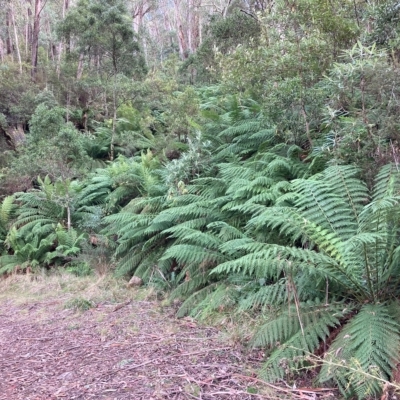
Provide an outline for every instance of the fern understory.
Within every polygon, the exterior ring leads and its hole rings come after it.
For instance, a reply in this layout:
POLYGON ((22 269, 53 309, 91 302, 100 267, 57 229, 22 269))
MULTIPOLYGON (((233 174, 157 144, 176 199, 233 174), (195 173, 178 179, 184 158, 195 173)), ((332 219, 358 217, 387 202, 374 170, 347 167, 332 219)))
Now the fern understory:
POLYGON ((96 254, 99 247, 104 246, 104 260, 115 266, 116 275, 127 277, 134 275, 180 303, 178 318, 187 315, 205 319, 218 312, 249 313, 262 316, 260 325, 250 342, 251 346, 264 348, 267 354, 261 377, 269 382, 290 381, 301 371, 318 371, 317 384, 337 385, 346 398, 378 398, 385 383, 390 381, 400 361, 399 258, 400 177, 396 165, 387 164, 378 171, 372 190, 361 178, 360 172, 356 167, 334 163, 327 167, 323 155, 311 155, 293 142, 279 142, 275 129, 263 114, 261 107, 253 100, 228 96, 222 101, 217 97, 201 104, 205 124, 188 143, 186 153, 176 160, 162 162, 149 150, 134 158, 120 156, 112 163, 91 173, 85 181, 38 178, 37 189, 5 198, 0 209, 0 273, 66 266, 72 271, 87 271, 87 254, 96 254))
POLYGON ((220 309, 257 310, 271 319, 254 335, 252 345, 271 349, 261 376, 268 381, 286 379, 296 371, 322 365, 310 356, 324 343, 327 347, 318 380, 324 384, 334 379, 346 397, 356 396, 361 399, 380 395, 383 381, 389 381, 399 360, 400 324, 398 309, 399 244, 398 240, 399 175, 395 166, 387 164, 378 174, 372 192, 359 177, 357 168, 348 166, 332 166, 315 175, 310 175, 313 166, 300 163, 298 158, 282 157, 273 150, 251 160, 219 164, 215 176, 194 179, 179 196, 167 199, 154 198, 133 200, 120 214, 105 218, 111 233, 120 233, 116 255, 121 256, 118 272, 136 275, 153 284, 167 282, 172 298, 184 299, 177 316, 190 315, 203 318, 220 309), (378 379, 368 379, 359 371, 368 371, 378 379), (359 369, 351 368, 355 363, 359 369))

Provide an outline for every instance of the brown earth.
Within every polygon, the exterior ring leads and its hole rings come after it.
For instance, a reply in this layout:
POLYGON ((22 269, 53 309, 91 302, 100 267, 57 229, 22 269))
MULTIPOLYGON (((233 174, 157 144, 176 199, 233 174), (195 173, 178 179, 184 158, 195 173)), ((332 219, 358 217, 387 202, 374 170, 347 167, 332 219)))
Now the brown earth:
POLYGON ((112 400, 127 399, 142 400, 163 399, 239 400, 254 399, 317 399, 316 393, 293 391, 283 388, 278 392, 269 385, 256 379, 256 370, 260 367, 262 354, 256 351, 248 352, 241 346, 230 341, 215 328, 200 325, 190 318, 176 319, 172 308, 161 308, 158 301, 127 299, 118 303, 107 300, 92 302, 93 307, 85 311, 64 307, 68 305, 83 306, 89 304, 75 298, 67 300, 68 296, 56 292, 53 296, 22 301, 9 296, 0 297, 0 400, 104 399, 112 400))

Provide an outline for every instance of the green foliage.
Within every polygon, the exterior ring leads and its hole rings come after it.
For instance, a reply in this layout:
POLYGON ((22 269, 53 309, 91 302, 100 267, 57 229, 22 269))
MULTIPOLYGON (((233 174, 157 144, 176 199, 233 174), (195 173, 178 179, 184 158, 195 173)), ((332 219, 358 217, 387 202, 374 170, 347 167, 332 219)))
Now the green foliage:
POLYGON ((386 1, 371 7, 368 10, 368 16, 373 22, 371 29, 366 36, 366 40, 368 44, 374 43, 392 52, 393 61, 398 61, 399 39, 400 26, 399 25, 399 11, 398 4, 394 1, 386 1))
MULTIPOLYGON (((397 353, 393 351, 400 339, 398 315, 385 312, 374 322, 366 314, 373 312, 363 305, 368 302, 377 313, 399 295, 397 282, 399 273, 397 259, 399 244, 397 235, 399 198, 396 194, 400 176, 392 164, 381 169, 376 181, 376 190, 370 194, 365 184, 357 178, 357 168, 334 166, 308 180, 293 180, 294 195, 289 196, 293 207, 271 207, 251 219, 247 224, 249 235, 267 229, 279 230, 281 236, 293 241, 296 247, 254 242, 240 244, 235 248, 248 253, 235 260, 219 265, 213 273, 224 273, 239 272, 269 279, 284 277, 291 290, 287 293, 289 305, 291 300, 296 304, 296 310, 289 311, 278 304, 277 319, 273 319, 262 328, 256 338, 256 345, 270 345, 279 340, 281 346, 273 351, 265 367, 265 378, 278 379, 288 371, 303 365, 318 346, 321 340, 326 341, 330 334, 330 328, 338 327, 348 312, 359 311, 359 316, 347 323, 341 334, 334 339, 329 353, 331 358, 323 372, 334 362, 340 365, 341 374, 330 375, 346 393, 355 392, 360 400, 367 394, 378 394, 380 384, 366 382, 366 377, 355 369, 348 369, 353 361, 359 363, 359 369, 366 372, 373 370, 381 377, 390 378, 393 362, 398 362, 397 353), (320 316, 312 323, 308 318, 308 314, 303 302, 315 299, 325 304, 326 317, 320 316), (345 357, 339 350, 343 345, 343 338, 351 337, 350 348, 356 351, 345 357), (392 336, 390 342, 375 339, 384 325, 392 327, 387 334, 392 336), (348 302, 338 304, 339 309, 331 309, 341 297, 348 302), (312 289, 307 282, 310 278, 314 283, 312 289), (377 345, 372 353, 371 343, 377 345), (362 323, 367 320, 371 326, 362 323)), ((277 203, 284 204, 289 198, 284 195, 277 203)), ((228 242, 226 248, 235 249, 228 242)))
POLYGON ((0 204, 0 255, 2 255, 5 249, 4 241, 5 241, 8 231, 9 226, 15 212, 16 206, 14 202, 14 198, 11 196, 6 196, 0 204))
MULTIPOLYGON (((106 218, 108 234, 119 234, 116 256, 121 257, 118 269, 120 273, 134 273, 148 281, 163 279, 175 287, 171 297, 186 298, 177 314, 207 315, 217 309, 238 306, 244 309, 264 309, 270 316, 269 322, 260 329, 254 339, 254 345, 271 347, 271 354, 263 370, 266 380, 282 379, 294 370, 308 365, 310 355, 324 342, 329 343, 332 330, 340 328, 343 322, 350 319, 345 328, 352 325, 351 317, 364 309, 366 301, 372 305, 388 304, 399 295, 397 282, 398 224, 397 220, 399 176, 394 166, 388 164, 378 174, 374 191, 370 193, 366 185, 358 177, 358 169, 348 166, 335 166, 307 179, 292 179, 299 175, 307 176, 307 169, 299 159, 279 156, 272 152, 244 162, 220 164, 216 178, 201 178, 186 186, 167 202, 165 198, 133 200, 121 213, 106 218), (283 185, 283 179, 291 179, 292 184, 283 185), (281 343, 277 349, 272 348, 277 342, 281 343)), ((359 389, 366 378, 354 370, 342 368, 343 374, 332 373, 328 378, 336 379, 342 388, 351 387, 361 399, 369 391, 377 394, 380 385, 374 383, 366 389, 359 389)), ((359 361, 361 371, 374 369, 386 379, 390 378, 393 357, 385 361, 383 354, 394 354, 392 347, 384 347, 379 355, 380 365, 371 356, 359 361)), ((393 327, 394 343, 400 339, 397 316, 387 314, 385 323, 393 327)), ((371 350, 362 348, 364 329, 350 333, 363 353, 371 350)), ((340 335, 333 339, 332 348, 341 346, 340 335)), ((351 354, 345 367, 355 358, 351 354)), ((328 350, 337 357, 339 353, 328 350)), ((383 326, 381 320, 375 326, 383 326)))
MULTIPOLYGON (((272 203, 287 190, 281 181, 306 174, 307 169, 295 155, 297 153, 287 148, 294 158, 286 158, 279 155, 285 149, 275 148, 276 153, 272 152, 245 162, 236 161, 217 165, 219 171, 216 177, 206 177, 193 180, 191 186, 180 181, 170 188, 168 197, 153 197, 132 200, 120 213, 105 218, 106 226, 103 232, 111 236, 118 235, 118 244, 115 255, 119 260, 117 271, 121 274, 131 273, 151 281, 161 276, 175 288, 172 297, 188 297, 178 313, 181 315, 190 312, 195 314, 202 309, 200 298, 212 292, 217 282, 229 278, 227 273, 223 278, 210 275, 210 269, 235 257, 231 252, 224 250, 224 242, 228 240, 245 239, 244 229, 247 220, 252 213, 263 208, 262 204, 272 203)), ((214 302, 207 298, 209 305, 206 310, 218 308, 223 298, 227 299, 220 290, 221 298, 214 294, 214 302)), ((185 157, 166 167, 166 172, 171 171, 174 166, 185 162, 185 157)), ((171 175, 167 175, 165 179, 168 184, 171 175)))
POLYGON ((18 157, 12 161, 10 167, 12 175, 19 175, 26 176, 33 180, 38 175, 48 175, 55 179, 69 179, 80 175, 87 170, 86 164, 89 160, 84 148, 85 139, 83 135, 75 129, 73 125, 65 122, 65 115, 66 111, 60 107, 49 108, 46 104, 43 103, 38 105, 29 123, 30 131, 26 136, 26 143, 18 147, 18 157))
POLYGON ((324 382, 331 379, 337 381, 340 388, 348 397, 356 396, 360 399, 370 398, 379 395, 382 389, 382 385, 380 381, 374 378, 389 380, 399 360, 400 347, 398 301, 385 304, 368 304, 363 306, 355 317, 345 325, 326 355, 320 376, 320 381, 324 382))
POLYGON ((8 248, 12 250, 10 254, 5 254, 0 257, 0 274, 10 273, 16 271, 23 271, 28 269, 34 271, 45 265, 46 260, 53 246, 54 235, 48 235, 46 238, 42 239, 38 236, 33 236, 27 243, 14 226, 9 232, 5 243, 8 248))
MULTIPOLYGON (((199 10, 193 11, 187 48, 198 49, 183 62, 170 53, 177 52, 174 32, 156 48, 145 17, 136 36, 125 3, 119 0, 81 0, 69 10, 57 29, 63 43, 55 47, 56 38, 41 38, 37 81, 32 84, 22 62, 22 72, 9 61, 18 54, 3 53, 0 74, 1 194, 15 193, 0 204, 0 274, 61 266, 78 276, 115 269, 116 275, 136 276, 182 302, 177 316, 206 317, 218 311, 262 313, 264 325, 254 334, 253 345, 265 348, 268 357, 261 374, 270 381, 290 378, 300 370, 320 367, 319 382, 336 382, 345 396, 360 399, 379 396, 383 381, 390 380, 399 360, 399 220, 400 184, 398 168, 398 86, 398 6, 391 2, 347 2, 321 0, 234 2, 219 16, 200 15, 205 26, 195 28, 199 10), (12 137, 17 127, 23 138, 16 147, 12 137), (193 87, 198 82, 219 82, 219 86, 193 87), (146 71, 143 53, 153 69, 141 83, 146 71), (46 52, 47 41, 53 45, 49 56, 46 52), (65 55, 56 53, 56 48, 65 49, 65 55)), ((92 306, 86 299, 72 299, 70 307, 81 310, 92 306)), ((10 25, 5 24, 0 34, 7 52, 10 25)), ((22 54, 30 48, 21 41, 22 54)))
POLYGON ((97 170, 88 180, 85 185, 79 196, 81 204, 89 205, 104 205, 107 212, 118 209, 119 207, 127 204, 132 198, 150 195, 156 195, 162 192, 164 188, 160 180, 158 169, 160 165, 158 160, 151 151, 146 153, 142 153, 140 159, 129 159, 121 156, 113 163, 106 168, 97 170))
POLYGON ((253 16, 237 10, 223 18, 216 15, 212 16, 210 22, 206 27, 205 36, 201 44, 194 55, 190 55, 180 68, 180 74, 182 79, 191 83, 204 83, 209 84, 218 81, 219 75, 219 70, 218 63, 215 57, 215 48, 223 54, 227 54, 239 46, 254 47, 257 42, 261 32, 260 25, 257 19, 253 16))
POLYGON ((78 233, 75 229, 71 228, 69 230, 65 230, 62 226, 58 225, 56 229, 56 234, 57 246, 54 252, 48 255, 48 261, 58 258, 68 259, 72 258, 80 253, 82 245, 82 243, 86 238, 85 234, 78 235, 78 233))
MULTIPOLYGON (((86 206, 80 206, 78 198, 80 187, 76 182, 59 180, 53 183, 47 175, 44 179, 38 178, 39 188, 25 193, 16 193, 16 200, 18 207, 12 226, 3 242, 7 252, 0 259, 0 273, 12 272, 16 267, 22 270, 27 268, 34 269, 39 267, 63 265, 72 260, 81 252, 83 243, 86 239, 86 234, 75 229, 74 226, 79 227, 82 220, 89 221, 96 210, 86 206)), ((6 221, 13 210, 11 199, 5 198, 2 210, 2 220, 6 221)))
POLYGON ((36 107, 35 112, 30 120, 29 127, 30 125, 30 141, 34 143, 42 139, 50 139, 58 132, 59 132, 65 123, 65 110, 60 107, 49 108, 46 104, 42 103, 36 107))
POLYGON ((267 379, 275 380, 282 379, 297 369, 304 366, 304 361, 307 360, 308 355, 312 354, 321 342, 325 342, 329 336, 331 329, 340 326, 341 320, 350 313, 351 310, 345 307, 343 303, 322 304, 319 300, 313 301, 310 300, 305 303, 299 303, 299 310, 293 305, 281 311, 261 328, 254 339, 254 345, 272 348, 275 348, 276 344, 280 343, 276 350, 272 352, 264 366, 261 374, 267 379))
POLYGON ((334 156, 337 161, 344 164, 356 163, 364 172, 369 184, 372 185, 373 174, 369 167, 371 163, 380 166, 389 162, 395 162, 397 158, 396 144, 399 140, 396 118, 399 111, 397 88, 398 71, 388 63, 388 56, 386 52, 375 47, 366 47, 359 43, 350 50, 346 52, 344 62, 335 65, 325 82, 329 89, 331 96, 324 119, 326 138, 325 142, 320 149, 329 157, 334 156))
POLYGON ((86 311, 94 307, 95 306, 93 302, 89 300, 82 298, 72 298, 65 303, 64 308, 68 309, 72 309, 76 311, 86 311))
POLYGON ((357 17, 352 6, 337 1, 302 0, 290 5, 284 1, 277 1, 272 11, 261 16, 260 23, 262 32, 256 46, 240 46, 226 55, 222 54, 218 55, 219 65, 222 71, 222 79, 228 90, 251 93, 268 96, 269 90, 264 89, 263 84, 279 86, 287 80, 300 80, 303 91, 316 82, 339 56, 341 50, 346 49, 354 43, 358 34, 357 17))
POLYGON ((0 68, 0 90, 1 94, 0 101, 0 113, 4 115, 6 119, 7 125, 11 126, 19 123, 22 124, 26 123, 30 118, 34 111, 35 105, 34 99, 39 90, 40 89, 31 82, 30 74, 18 74, 18 67, 14 64, 2 62, 0 68))
POLYGON ((76 276, 81 277, 89 276, 93 274, 93 269, 87 263, 83 262, 75 262, 69 265, 64 269, 68 272, 76 276))
POLYGON ((124 3, 118 0, 99 0, 93 1, 81 0, 68 14, 64 20, 59 26, 59 34, 68 40, 75 40, 77 43, 77 50, 82 54, 88 57, 99 57, 100 63, 100 71, 106 74, 110 72, 114 74, 120 73, 129 75, 134 74, 140 77, 145 71, 145 64, 139 46, 132 29, 127 10, 124 3))

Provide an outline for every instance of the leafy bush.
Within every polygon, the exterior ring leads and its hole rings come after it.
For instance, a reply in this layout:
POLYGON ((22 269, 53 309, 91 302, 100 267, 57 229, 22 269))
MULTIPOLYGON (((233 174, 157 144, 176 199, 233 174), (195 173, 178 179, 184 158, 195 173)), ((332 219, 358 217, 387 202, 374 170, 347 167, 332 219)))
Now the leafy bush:
POLYGON ((64 308, 68 309, 72 309, 76 311, 86 311, 94 307, 95 306, 93 302, 83 298, 74 298, 69 300, 65 303, 64 308))
POLYGON ((93 274, 93 269, 87 263, 83 262, 73 262, 65 268, 66 271, 78 277, 80 277, 89 276, 93 274))

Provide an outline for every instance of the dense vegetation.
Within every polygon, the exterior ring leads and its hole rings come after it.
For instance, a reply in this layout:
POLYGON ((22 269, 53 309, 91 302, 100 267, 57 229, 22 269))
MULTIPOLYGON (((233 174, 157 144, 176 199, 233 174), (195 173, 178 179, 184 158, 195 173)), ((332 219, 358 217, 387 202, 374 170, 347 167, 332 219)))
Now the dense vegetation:
POLYGON ((261 376, 268 381, 291 380, 302 370, 318 371, 318 383, 336 384, 347 398, 378 398, 398 372, 400 354, 400 174, 398 170, 400 134, 400 8, 396 2, 374 0, 364 3, 338 0, 216 1, 203 7, 201 0, 182 2, 177 0, 169 7, 155 1, 80 0, 75 4, 45 4, 35 0, 35 6, 11 1, 0 12, 4 28, 0 33, 0 275, 61 267, 81 276, 107 264, 114 274, 129 278, 133 275, 182 302, 177 315, 207 316, 215 312, 252 312, 263 319, 251 344, 265 348, 268 354, 261 376))

